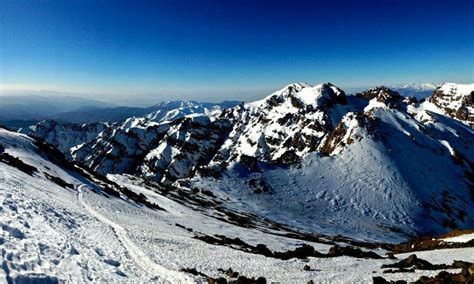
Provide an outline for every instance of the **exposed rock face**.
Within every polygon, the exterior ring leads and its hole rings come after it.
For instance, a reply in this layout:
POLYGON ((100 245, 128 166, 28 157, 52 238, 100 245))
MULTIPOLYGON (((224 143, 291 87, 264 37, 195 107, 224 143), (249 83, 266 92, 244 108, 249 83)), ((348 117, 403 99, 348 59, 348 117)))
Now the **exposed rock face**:
POLYGON ((464 85, 460 84, 446 83, 436 89, 433 94, 428 100, 442 110, 444 114, 461 121, 474 128, 474 84, 464 85))
POLYGON ((192 176, 197 169, 201 166, 207 165, 218 149, 223 142, 231 128, 231 123, 226 119, 220 119, 211 122, 208 116, 203 115, 199 116, 190 116, 177 120, 170 128, 157 147, 149 152, 145 157, 142 165, 139 170, 146 175, 161 179, 162 182, 171 182, 177 179, 192 176))
POLYGON ((377 120, 376 118, 372 116, 370 112, 365 113, 359 112, 350 113, 346 114, 336 128, 332 132, 328 134, 327 138, 318 150, 324 155, 331 155, 336 154, 344 149, 348 145, 355 143, 361 140, 363 136, 364 136, 371 132, 377 120), (362 130, 365 133, 361 133, 362 130))
POLYGON ((228 138, 219 151, 212 163, 217 164, 228 163, 245 160, 245 156, 254 157, 259 161, 288 164, 297 163, 304 154, 315 151, 326 134, 334 128, 331 119, 331 109, 338 104, 343 105, 348 103, 344 92, 330 83, 313 86, 301 83, 289 85, 260 101, 244 105, 222 112, 221 117, 225 117, 234 122, 233 128, 228 138))
POLYGON ((391 108, 395 108, 399 107, 400 103, 403 98, 399 93, 388 88, 384 86, 381 86, 376 88, 370 89, 361 93, 356 94, 356 96, 361 97, 369 101, 375 99, 377 102, 385 104, 387 107, 391 108))
POLYGON ((167 130, 172 126, 169 124, 159 124, 150 122, 146 119, 142 118, 131 118, 122 123, 106 129, 99 137, 77 148, 72 154, 74 160, 85 165, 95 171, 102 174, 113 173, 128 173, 133 174, 137 172, 137 169, 150 149, 154 148, 165 135, 167 130))
POLYGON ((26 134, 45 141, 47 143, 53 145, 70 158, 71 152, 71 148, 92 141, 102 132, 110 126, 108 123, 95 123, 83 124, 61 123, 51 120, 45 120, 25 130, 26 134))
POLYGON ((118 127, 108 129, 97 139, 81 147, 72 154, 74 159, 103 174, 110 173, 128 173, 149 176, 164 182, 171 182, 177 179, 190 176, 200 165, 207 164, 221 144, 230 127, 230 122, 226 119, 211 121, 209 117, 204 115, 192 115, 181 118, 169 123, 155 123, 143 118, 136 118, 130 119, 118 127))

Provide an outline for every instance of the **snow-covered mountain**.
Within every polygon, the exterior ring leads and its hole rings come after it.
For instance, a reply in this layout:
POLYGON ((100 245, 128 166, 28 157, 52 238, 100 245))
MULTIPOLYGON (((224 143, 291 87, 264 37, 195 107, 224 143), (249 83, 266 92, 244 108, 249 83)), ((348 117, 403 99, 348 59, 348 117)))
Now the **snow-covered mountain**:
POLYGON ((441 110, 442 113, 465 123, 474 128, 474 84, 461 84, 447 83, 436 89, 433 95, 429 98, 429 102, 431 103, 441 110))
MULTIPOLYGON (((316 266, 317 259, 307 260, 306 256, 327 254, 334 242, 322 237, 314 237, 310 240, 302 240, 304 235, 297 234, 280 226, 278 230, 273 229, 270 224, 249 218, 245 226, 239 226, 225 219, 238 216, 243 220, 248 216, 219 208, 207 195, 197 192, 182 192, 178 195, 167 197, 166 191, 141 185, 125 176, 110 176, 108 180, 67 161, 58 152, 41 142, 24 135, 0 128, 0 262, 0 283, 74 283, 78 282, 165 283, 202 283, 208 279, 235 279, 237 274, 252 279, 264 276, 268 281, 285 282, 300 282, 316 276, 319 272, 309 272, 302 269, 307 264, 316 266), (223 239, 221 245, 209 242, 218 236, 223 239), (215 205, 215 207, 198 206, 196 202, 215 205), (236 273, 225 275, 230 266, 236 273), (288 260, 273 252, 291 256, 288 260), (297 254, 298 250, 306 255, 297 254)), ((346 266, 342 263, 338 268, 317 277, 336 279, 346 266)), ((365 263, 365 270, 373 270, 384 261, 376 265, 370 263, 373 259, 359 259, 365 263)), ((327 265, 333 267, 339 262, 334 253, 327 265)), ((347 247, 350 238, 336 242, 347 247)), ((378 247, 379 254, 385 252, 378 247)), ((351 262, 356 258, 347 257, 351 262)))
MULTIPOLYGON (((99 281, 153 281, 155 274, 170 282, 201 280, 204 275, 215 277, 222 266, 235 268, 245 275, 283 282, 305 282, 308 276, 321 281, 340 281, 333 271, 348 271, 345 265, 331 259, 329 244, 350 244, 382 253, 391 246, 379 244, 404 241, 416 236, 445 233, 455 229, 474 229, 474 132, 472 125, 474 84, 466 85, 449 83, 439 86, 432 96, 421 102, 382 86, 352 95, 329 83, 314 85, 295 82, 259 101, 226 108, 187 114, 180 112, 152 113, 111 124, 61 124, 45 121, 29 129, 29 134, 38 139, 0 129, 0 188, 6 193, 3 199, 1 241, 11 247, 1 251, 6 256, 1 269, 7 277, 36 277, 34 271, 51 271, 39 276, 59 275, 61 279, 85 279, 99 281), (303 243, 315 247, 307 260, 284 260, 291 250, 303 243), (319 267, 327 265, 327 271, 301 272, 304 262, 319 267), (53 145, 67 156, 66 160, 42 141, 53 145), (16 259, 28 259, 25 265, 17 263, 16 259), (41 263, 58 263, 47 269, 41 263), (39 256, 35 251, 49 249, 39 256), (22 246, 20 251, 10 248, 22 246)), ((342 276, 343 281, 366 282, 379 273, 378 264, 363 260, 357 268, 368 273, 342 276)), ((350 264, 355 261, 352 257, 345 256, 350 264)), ((421 275, 413 274, 410 279, 415 280, 421 275)), ((455 255, 464 256, 465 249, 455 255)))
MULTIPOLYGON (((472 172, 474 157, 474 140, 473 129, 457 121, 468 123, 472 113, 472 85, 444 84, 437 89, 433 96, 420 103, 386 87, 379 87, 347 97, 344 91, 329 83, 312 86, 302 83, 289 85, 259 101, 201 114, 188 115, 174 120, 157 112, 141 118, 129 118, 125 122, 111 125, 93 139, 78 138, 78 145, 65 144, 50 138, 56 135, 32 129, 31 134, 55 144, 74 160, 101 174, 119 174, 126 173, 153 179, 168 184, 182 184, 187 179, 194 186, 213 189, 217 195, 226 192, 226 198, 240 210, 245 208, 266 209, 269 216, 278 215, 289 222, 296 219, 305 230, 310 223, 314 231, 322 231, 329 234, 337 232, 348 234, 362 228, 371 232, 374 240, 389 230, 400 232, 392 235, 394 239, 402 239, 407 235, 442 232, 455 228, 473 227, 474 217, 469 214, 474 211, 472 193, 472 172), (341 229, 339 224, 350 219, 358 219, 341 229), (253 192, 267 192, 271 195, 257 195, 253 192), (316 214, 322 214, 317 220, 313 219, 316 214), (452 208, 446 211, 443 206, 452 208)), ((78 132, 92 127, 85 125, 78 132)), ((360 238, 369 238, 365 233, 360 238)))
POLYGON ((125 107, 125 106, 110 108, 104 108, 86 109, 69 112, 65 112, 49 116, 48 119, 55 120, 59 122, 74 123, 112 122, 119 122, 131 117, 146 117, 155 121, 173 120, 183 116, 195 113, 209 113, 215 110, 231 107, 239 104, 241 102, 233 101, 226 101, 219 103, 204 103, 192 101, 177 100, 179 101, 170 101, 164 102, 148 107, 143 108, 135 107, 125 107))
POLYGON ((419 100, 422 99, 426 98, 432 95, 434 90, 441 84, 429 83, 412 83, 408 84, 399 86, 393 86, 390 88, 399 93, 403 96, 406 97, 413 97, 419 100))
POLYGON ((19 130, 22 132, 34 134, 33 136, 40 138, 50 145, 54 145, 62 152, 69 157, 71 149, 96 139, 99 134, 106 129, 111 126, 111 124, 98 122, 98 123, 81 124, 65 123, 59 123, 53 120, 45 120, 30 127, 19 130))

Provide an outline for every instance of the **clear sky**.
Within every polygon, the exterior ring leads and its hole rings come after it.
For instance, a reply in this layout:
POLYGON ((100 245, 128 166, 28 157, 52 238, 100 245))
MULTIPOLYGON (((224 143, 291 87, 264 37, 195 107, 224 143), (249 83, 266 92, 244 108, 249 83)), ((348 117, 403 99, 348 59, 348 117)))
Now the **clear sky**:
POLYGON ((289 83, 299 81, 314 83, 329 81, 345 89, 361 88, 383 84, 388 85, 415 82, 474 82, 474 1, 405 1, 401 0, 347 1, 257 1, 190 0, 154 1, 42 1, 2 0, 0 4, 0 82, 3 95, 10 91, 42 90, 77 93, 137 102, 143 100, 158 101, 170 99, 198 99, 212 101, 231 99, 251 100, 289 83))

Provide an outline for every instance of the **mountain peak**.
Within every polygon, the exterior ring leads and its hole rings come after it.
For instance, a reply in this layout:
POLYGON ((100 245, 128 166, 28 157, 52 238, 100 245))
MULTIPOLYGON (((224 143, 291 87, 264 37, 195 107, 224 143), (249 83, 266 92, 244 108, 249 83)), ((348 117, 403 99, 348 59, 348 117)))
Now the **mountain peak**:
POLYGON ((394 91, 387 87, 383 86, 378 87, 374 88, 364 91, 355 95, 358 97, 363 98, 371 102, 369 104, 365 109, 366 111, 374 107, 379 106, 385 106, 391 108, 398 107, 401 99, 403 98, 398 92, 394 91))
POLYGON ((433 104, 437 107, 442 110, 442 112, 473 127, 474 125, 474 84, 466 84, 444 83, 435 90, 429 100, 429 102, 433 104))
POLYGON ((289 108, 295 107, 293 108, 303 109, 309 106, 313 108, 324 108, 327 106, 334 104, 347 104, 347 99, 344 91, 330 83, 323 83, 313 86, 306 83, 294 83, 286 86, 263 99, 255 102, 249 103, 248 106, 258 108, 266 108, 285 105, 289 108))

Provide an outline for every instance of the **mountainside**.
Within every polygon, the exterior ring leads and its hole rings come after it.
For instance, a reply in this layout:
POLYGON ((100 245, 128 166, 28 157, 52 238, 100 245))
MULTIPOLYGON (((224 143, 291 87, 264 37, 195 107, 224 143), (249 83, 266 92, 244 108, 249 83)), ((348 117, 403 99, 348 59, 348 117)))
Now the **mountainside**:
MULTIPOLYGON (((184 198, 177 202, 157 190, 161 189, 141 187, 123 177, 114 177, 114 183, 68 162, 47 145, 26 136, 0 128, 0 222, 0 282, 13 283, 111 282, 193 283, 206 281, 205 274, 193 273, 192 267, 212 277, 218 278, 226 275, 218 270, 222 265, 236 269, 243 275, 250 277, 264 277, 276 281, 302 281, 308 278, 308 273, 301 270, 305 260, 295 259, 288 261, 256 254, 247 250, 257 245, 256 240, 269 251, 289 251, 304 245, 325 253, 331 248, 327 243, 306 241, 277 235, 285 231, 264 231, 265 226, 243 228, 213 217, 225 213, 216 209, 196 208, 186 203, 184 198), (241 247, 216 246, 198 238, 207 235, 227 235, 231 239, 239 237, 241 247), (262 266, 273 269, 263 271, 262 266), (254 265, 248 266, 250 260, 254 265)), ((204 201, 207 196, 195 193, 193 199, 204 201)), ((336 277, 336 274, 329 274, 324 277, 336 277)), ((373 269, 369 263, 366 269, 373 269)), ((208 204, 215 203, 207 199, 208 204)))
POLYGON ((429 99, 430 102, 442 110, 442 113, 461 121, 473 127, 474 127, 474 84, 465 85, 449 83, 448 84, 444 84, 435 90, 433 94, 429 99))
POLYGON ((29 136, 0 128, 0 282, 149 282, 190 283, 240 280, 251 283, 281 282, 303 283, 311 279, 317 282, 369 282, 380 276, 386 279, 416 281, 423 275, 433 277, 441 270, 447 270, 461 277, 473 277, 467 269, 474 260, 472 231, 460 232, 452 229, 474 229, 474 130, 471 126, 473 85, 444 84, 427 100, 420 102, 383 86, 349 96, 329 82, 313 86, 296 82, 259 101, 226 108, 203 109, 192 104, 179 104, 169 111, 149 113, 141 117, 131 117, 121 122, 76 124, 44 121, 28 129, 29 136), (185 108, 194 108, 197 113, 186 114, 185 108))
MULTIPOLYGON (((0 201, 2 205, 0 215, 0 281, 7 283, 117 282, 192 283, 241 281, 245 283, 292 282, 303 283, 311 279, 317 282, 370 282, 373 277, 383 277, 389 280, 405 279, 412 282, 423 276, 435 276, 440 269, 453 271, 474 262, 472 243, 473 234, 462 232, 423 241, 393 246, 381 243, 370 243, 347 237, 312 234, 263 218, 265 211, 257 215, 232 210, 228 200, 215 196, 208 190, 188 190, 182 187, 163 187, 131 176, 110 174, 107 179, 69 162, 50 146, 27 136, 0 128, 0 201), (401 269, 399 273, 386 273, 388 267, 399 267, 398 257, 404 266, 416 265, 417 270, 401 269), (424 252, 417 251, 415 258, 409 249, 426 243, 433 246, 432 250, 424 252), (394 254, 390 256, 383 255, 391 250, 394 254)), ((311 160, 306 158, 303 168, 311 167, 311 160)), ((284 175, 285 171, 279 171, 276 176, 284 175)), ((341 227, 348 228, 346 223, 339 223, 341 227)), ((312 216, 320 218, 316 210, 312 216)), ((353 231, 351 235, 358 236, 358 231, 353 231)), ((358 221, 356 216, 349 221, 358 221)))
MULTIPOLYGON (((455 228, 472 228, 474 224, 474 191, 473 187, 474 135, 473 129, 466 125, 472 117, 472 85, 444 84, 428 99, 420 104, 415 98, 407 98, 386 87, 379 87, 347 97, 341 89, 329 83, 312 86, 301 82, 287 86, 260 101, 206 113, 183 116, 177 119, 172 115, 150 114, 140 118, 129 118, 125 122, 111 125, 93 139, 80 139, 80 145, 61 144, 60 140, 49 140, 74 160, 102 174, 129 174, 189 189, 200 188, 208 190, 228 201, 228 205, 236 210, 247 211, 297 226, 302 229, 329 234, 357 235, 361 239, 399 241, 413 235, 445 232, 455 228)), ((31 134, 43 139, 52 135, 33 130, 31 134)))
POLYGON ((289 85, 260 101, 247 104, 222 112, 218 118, 225 118, 234 123, 233 128, 228 138, 220 148, 212 163, 222 163, 227 164, 233 161, 240 161, 249 157, 259 161, 287 163, 295 162, 304 154, 314 151, 326 134, 334 128, 333 116, 337 111, 337 105, 347 105, 347 98, 343 91, 331 84, 322 84, 312 87, 306 84, 297 83, 289 85))
POLYGON ((111 126, 111 124, 105 123, 74 124, 70 123, 59 123, 53 120, 45 120, 30 127, 22 129, 21 131, 36 137, 40 138, 50 145, 54 145, 63 153, 70 158, 70 150, 73 148, 96 139, 101 132, 111 126))

